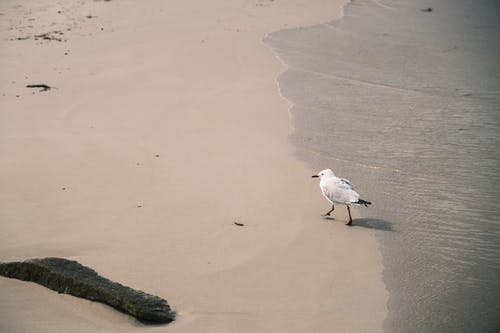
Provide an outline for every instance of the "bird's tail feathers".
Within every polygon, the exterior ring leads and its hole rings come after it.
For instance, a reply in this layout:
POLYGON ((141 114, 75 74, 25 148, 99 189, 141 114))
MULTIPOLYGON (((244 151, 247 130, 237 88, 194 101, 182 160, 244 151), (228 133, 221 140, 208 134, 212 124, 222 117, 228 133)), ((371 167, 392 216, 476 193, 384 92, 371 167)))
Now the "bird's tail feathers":
POLYGON ((361 199, 360 199, 356 202, 354 203, 359 204, 366 206, 364 207, 367 207, 372 204, 371 202, 361 199))

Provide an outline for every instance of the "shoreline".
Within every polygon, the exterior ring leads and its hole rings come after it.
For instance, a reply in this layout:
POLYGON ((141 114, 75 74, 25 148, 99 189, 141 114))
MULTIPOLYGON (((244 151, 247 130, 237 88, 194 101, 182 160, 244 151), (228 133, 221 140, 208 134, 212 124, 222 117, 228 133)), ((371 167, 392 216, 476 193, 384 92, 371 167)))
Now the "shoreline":
MULTIPOLYGON (((381 277, 381 258, 373 232, 362 228, 347 228, 339 220, 328 223, 318 215, 326 207, 307 166, 297 159, 289 139, 291 102, 282 96, 276 78, 286 70, 263 39, 267 33, 292 26, 306 26, 332 20, 330 11, 339 10, 340 3, 297 1, 284 5, 261 1, 242 7, 217 2, 199 7, 175 2, 168 7, 158 2, 147 7, 125 2, 93 2, 93 12, 78 11, 92 17, 80 23, 79 35, 68 33, 68 43, 38 46, 41 57, 26 56, 20 67, 14 51, 30 49, 29 41, 1 41, 10 49, 1 53, 11 68, 0 83, 5 90, 2 135, 2 153, 7 159, 0 172, 6 185, 0 196, 4 202, 2 237, 9 240, 2 246, 2 262, 47 256, 61 256, 76 260, 121 283, 165 297, 180 317, 172 325, 148 328, 176 332, 209 331, 226 332, 307 331, 377 331, 381 331, 387 295, 381 277), (9 83, 20 75, 50 79, 57 90, 15 97, 18 88, 9 83), (61 59, 55 70, 39 65, 48 58, 61 59), (58 54, 68 45, 71 49, 67 55, 58 54)), ((132 319, 102 305, 55 294, 39 286, 1 278, 0 289, 6 299, 0 307, 2 327, 10 331, 70 328, 74 331, 135 331, 142 327, 132 319), (26 310, 32 314, 31 320, 22 319, 26 310)))
POLYGON ((320 169, 325 165, 332 165, 335 173, 359 185, 360 193, 376 203, 358 223, 375 229, 383 257, 383 278, 390 295, 383 331, 444 332, 494 331, 498 324, 498 267, 492 264, 499 257, 500 247, 495 240, 500 231, 497 221, 498 207, 484 209, 480 203, 500 196, 492 165, 498 165, 499 157, 490 153, 498 138, 498 123, 495 118, 498 101, 492 93, 498 85, 498 62, 493 56, 500 47, 497 36, 500 29, 496 15, 500 8, 497 3, 488 0, 474 5, 469 2, 444 1, 427 8, 411 1, 398 2, 393 9, 368 1, 361 1, 347 7, 345 17, 341 20, 307 28, 280 31, 269 36, 269 42, 293 69, 281 76, 282 92, 295 103, 291 111, 295 127, 290 140, 296 146, 299 157, 320 169))

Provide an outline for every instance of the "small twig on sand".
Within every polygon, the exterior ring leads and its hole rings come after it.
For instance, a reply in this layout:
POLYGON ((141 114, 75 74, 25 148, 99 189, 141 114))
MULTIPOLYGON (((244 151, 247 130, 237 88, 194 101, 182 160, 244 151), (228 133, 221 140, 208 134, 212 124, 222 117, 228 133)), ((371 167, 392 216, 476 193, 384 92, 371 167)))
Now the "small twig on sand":
POLYGON ((244 226, 245 224, 237 222, 234 222, 234 225, 240 226, 244 226))
POLYGON ((27 88, 41 88, 40 92, 41 91, 46 91, 51 89, 54 87, 51 87, 45 84, 29 84, 31 85, 26 85, 27 88))
POLYGON ((54 31, 36 35, 34 37, 35 40, 41 39, 48 40, 53 40, 61 42, 63 41, 63 39, 58 37, 52 36, 55 34, 59 35, 63 35, 64 33, 61 31, 56 30, 54 31))

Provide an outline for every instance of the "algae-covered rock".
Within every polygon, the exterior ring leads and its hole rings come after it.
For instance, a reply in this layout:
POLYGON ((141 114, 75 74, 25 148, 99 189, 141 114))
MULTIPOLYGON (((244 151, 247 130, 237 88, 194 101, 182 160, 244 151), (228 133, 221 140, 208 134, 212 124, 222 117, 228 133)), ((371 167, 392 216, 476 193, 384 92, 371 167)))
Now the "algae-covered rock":
POLYGON ((165 299, 136 290, 112 281, 101 276, 89 267, 84 266, 77 262, 61 258, 43 258, 41 259, 33 259, 21 262, 0 263, 0 275, 21 280, 35 282, 55 291, 106 304, 131 315, 144 322, 159 323, 167 323, 175 320, 175 314, 165 299))

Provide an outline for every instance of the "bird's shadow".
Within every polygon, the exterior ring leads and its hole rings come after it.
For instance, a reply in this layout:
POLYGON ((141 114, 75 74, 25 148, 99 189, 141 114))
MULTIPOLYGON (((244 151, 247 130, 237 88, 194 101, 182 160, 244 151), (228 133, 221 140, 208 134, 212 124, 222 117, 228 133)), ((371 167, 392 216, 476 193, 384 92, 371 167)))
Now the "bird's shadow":
POLYGON ((394 232, 393 225, 391 222, 382 219, 372 218, 361 218, 353 220, 353 225, 361 227, 379 230, 384 231, 394 232))
MULTIPOLYGON (((359 227, 379 230, 384 231, 394 232, 396 230, 394 230, 391 222, 382 219, 372 218, 359 218, 357 219, 353 219, 352 224, 348 226, 351 227, 359 227)), ((335 218, 326 216, 328 217, 323 217, 327 220, 335 220, 335 218)))

